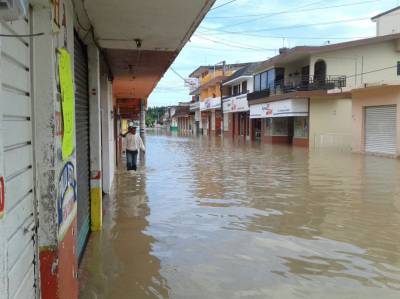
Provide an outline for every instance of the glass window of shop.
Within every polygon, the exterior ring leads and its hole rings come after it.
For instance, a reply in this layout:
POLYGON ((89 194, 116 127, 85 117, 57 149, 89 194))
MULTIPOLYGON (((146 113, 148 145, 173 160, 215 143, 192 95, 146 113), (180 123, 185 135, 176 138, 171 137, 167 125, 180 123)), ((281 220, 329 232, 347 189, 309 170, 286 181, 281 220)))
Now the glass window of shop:
POLYGON ((272 69, 268 71, 267 84, 267 88, 273 89, 274 88, 275 76, 275 69, 272 69))
POLYGON ((308 124, 308 117, 295 117, 294 120, 294 137, 297 138, 308 138, 309 125, 308 124))
POLYGON ((264 136, 271 136, 272 134, 272 118, 265 118, 267 119, 263 119, 264 125, 264 136))
POLYGON ((287 136, 288 134, 288 119, 287 117, 284 117, 280 118, 273 118, 272 121, 272 136, 287 136))

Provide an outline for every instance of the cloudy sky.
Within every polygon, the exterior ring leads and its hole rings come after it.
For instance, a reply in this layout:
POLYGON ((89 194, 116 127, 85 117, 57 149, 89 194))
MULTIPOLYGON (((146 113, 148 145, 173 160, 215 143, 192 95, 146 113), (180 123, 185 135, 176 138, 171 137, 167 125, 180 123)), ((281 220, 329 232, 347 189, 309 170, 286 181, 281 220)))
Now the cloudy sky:
MULTIPOLYGON (((373 16, 399 5, 400 0, 332 0, 328 1, 302 0, 217 0, 215 4, 195 33, 174 62, 172 67, 181 77, 186 77, 200 65, 213 65, 223 60, 229 63, 260 61, 265 60, 277 54, 278 49, 283 46, 288 47, 303 45, 323 45, 327 43, 336 43, 375 35, 375 24, 369 19, 373 16)), ((182 101, 187 101, 191 99, 182 79, 175 73, 170 68, 149 98, 149 106, 161 106, 172 105, 182 101)))

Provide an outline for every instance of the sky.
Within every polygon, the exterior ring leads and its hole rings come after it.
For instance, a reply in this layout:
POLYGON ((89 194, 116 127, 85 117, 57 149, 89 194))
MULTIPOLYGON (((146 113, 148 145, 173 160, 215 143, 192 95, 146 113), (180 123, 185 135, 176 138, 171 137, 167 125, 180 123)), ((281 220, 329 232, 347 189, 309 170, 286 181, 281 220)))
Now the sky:
POLYGON ((329 1, 301 0, 217 0, 215 4, 159 83, 149 98, 148 107, 174 105, 178 103, 191 100, 188 89, 184 87, 184 81, 181 77, 185 78, 200 65, 213 65, 225 60, 227 64, 261 61, 277 55, 279 48, 306 45, 322 45, 375 36, 376 32, 375 24, 370 20, 373 16, 400 5, 400 0, 333 0, 329 1))

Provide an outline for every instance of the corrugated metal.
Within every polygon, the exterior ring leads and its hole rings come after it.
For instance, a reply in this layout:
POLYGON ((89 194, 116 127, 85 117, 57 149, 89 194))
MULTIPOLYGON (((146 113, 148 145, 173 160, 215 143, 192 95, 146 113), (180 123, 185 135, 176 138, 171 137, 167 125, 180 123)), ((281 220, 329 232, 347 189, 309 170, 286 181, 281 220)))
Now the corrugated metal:
MULTIPOLYGON (((2 148, 4 160, 5 198, 5 214, 1 224, 2 244, 0 250, 0 280, 1 298, 26 298, 33 297, 35 293, 35 243, 34 185, 33 168, 32 104, 31 97, 31 76, 30 47, 28 38, 5 37, 1 39, 1 86, 2 126, 4 131, 2 148)), ((30 33, 30 25, 27 20, 18 20, 11 23, 2 22, 2 33, 16 35, 30 33)))
POLYGON ((380 153, 394 155, 396 154, 396 105, 392 106, 385 106, 367 107, 365 110, 365 151, 372 153, 380 153))
POLYGON ((77 213, 77 219, 78 237, 77 241, 78 255, 80 257, 87 239, 89 231, 90 199, 90 190, 89 186, 90 182, 90 168, 89 163, 90 159, 89 144, 89 106, 88 83, 88 71, 87 52, 85 46, 75 34, 74 52, 75 90, 75 106, 76 128, 76 159, 77 181, 77 193, 78 199, 77 204, 78 208, 77 213))

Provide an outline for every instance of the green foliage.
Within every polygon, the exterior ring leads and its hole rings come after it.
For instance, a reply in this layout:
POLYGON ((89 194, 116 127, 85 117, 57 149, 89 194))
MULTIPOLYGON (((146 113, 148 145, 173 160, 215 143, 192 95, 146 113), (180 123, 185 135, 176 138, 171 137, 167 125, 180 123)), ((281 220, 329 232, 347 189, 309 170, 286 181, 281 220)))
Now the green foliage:
POLYGON ((167 107, 149 107, 146 113, 146 125, 147 127, 151 127, 155 124, 157 123, 162 124, 162 120, 167 107))

